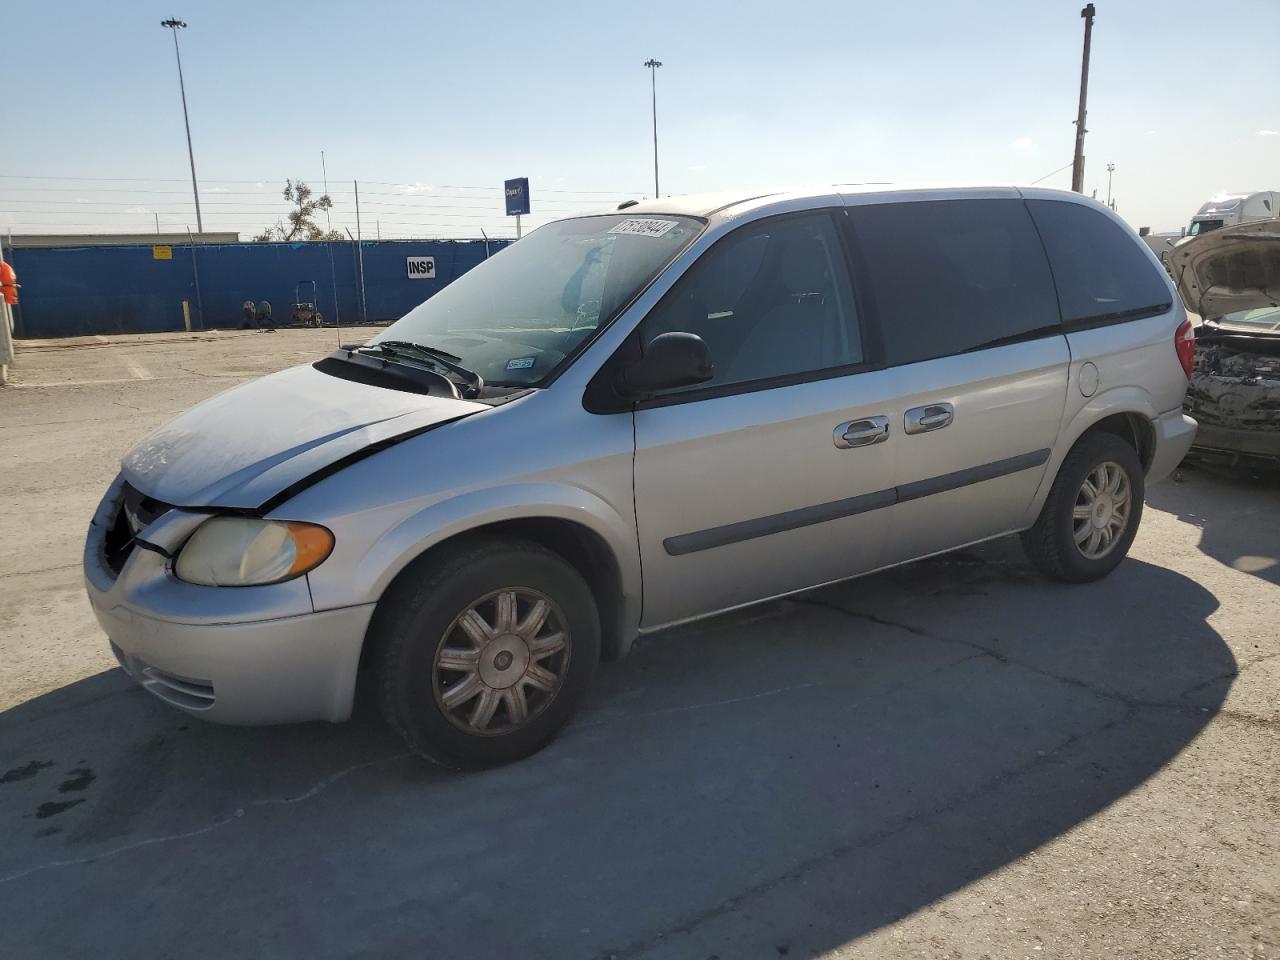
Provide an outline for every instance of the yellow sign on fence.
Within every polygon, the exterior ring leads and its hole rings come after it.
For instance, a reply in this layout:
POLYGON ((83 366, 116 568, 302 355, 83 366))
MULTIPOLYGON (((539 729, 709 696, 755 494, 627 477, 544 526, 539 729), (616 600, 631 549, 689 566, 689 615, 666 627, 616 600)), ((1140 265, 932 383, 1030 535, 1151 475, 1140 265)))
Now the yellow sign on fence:
POLYGON ((172 260, 172 245, 155 244, 152 248, 154 260, 172 260))

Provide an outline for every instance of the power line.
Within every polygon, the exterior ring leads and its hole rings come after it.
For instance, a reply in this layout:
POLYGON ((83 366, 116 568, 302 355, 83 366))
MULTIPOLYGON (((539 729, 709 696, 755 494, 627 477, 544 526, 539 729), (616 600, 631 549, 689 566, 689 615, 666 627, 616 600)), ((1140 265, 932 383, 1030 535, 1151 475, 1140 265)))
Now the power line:
MULTIPOLYGON (((68 176, 0 174, 0 179, 51 180, 57 181, 167 183, 181 183, 186 181, 179 178, 159 178, 78 177, 68 176)), ((475 190, 500 192, 504 189, 500 186, 492 186, 408 183, 369 180, 368 183, 384 186, 394 186, 416 189, 420 188, 425 193, 438 189, 457 190, 475 190)), ((645 192, 638 190, 569 190, 561 188, 537 187, 537 193, 610 196, 639 194, 645 192)), ((198 183, 276 183, 280 178, 275 177, 262 177, 253 179, 200 179, 198 183)), ((304 177, 304 182, 320 178, 304 177)))
POLYGON ((1032 181, 1030 185, 1035 185, 1047 179, 1072 167, 1074 162, 1072 161, 1037 179, 1032 181))

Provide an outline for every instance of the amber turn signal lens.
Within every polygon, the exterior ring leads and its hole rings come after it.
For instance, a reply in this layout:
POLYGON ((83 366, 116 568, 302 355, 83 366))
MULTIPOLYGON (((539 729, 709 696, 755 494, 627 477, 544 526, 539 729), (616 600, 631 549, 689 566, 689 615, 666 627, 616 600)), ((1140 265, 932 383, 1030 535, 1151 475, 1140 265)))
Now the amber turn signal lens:
POLYGON ((306 572, 317 566, 327 558, 334 546, 334 538, 331 532, 324 527, 300 522, 286 522, 295 550, 295 558, 289 570, 289 576, 295 576, 306 572))

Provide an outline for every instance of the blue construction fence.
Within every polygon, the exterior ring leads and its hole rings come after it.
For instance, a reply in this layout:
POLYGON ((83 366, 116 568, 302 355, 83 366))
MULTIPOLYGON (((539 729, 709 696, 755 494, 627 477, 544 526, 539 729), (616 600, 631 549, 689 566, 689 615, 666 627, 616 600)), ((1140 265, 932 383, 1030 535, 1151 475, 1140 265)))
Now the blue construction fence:
POLYGON ((275 324, 288 324, 295 296, 316 304, 326 322, 356 323, 362 316, 369 321, 395 320, 511 241, 434 240, 426 241, 390 241, 340 242, 201 244, 156 249, 148 245, 16 249, 10 254, 21 285, 21 303, 15 311, 15 334, 27 338, 184 330, 182 302, 188 300, 192 329, 233 328, 243 324, 242 305, 247 300, 270 302, 275 324), (424 276, 420 260, 433 257, 434 273, 424 276), (360 297, 361 261, 363 266, 364 309, 360 297), (410 260, 419 261, 411 277, 410 260))

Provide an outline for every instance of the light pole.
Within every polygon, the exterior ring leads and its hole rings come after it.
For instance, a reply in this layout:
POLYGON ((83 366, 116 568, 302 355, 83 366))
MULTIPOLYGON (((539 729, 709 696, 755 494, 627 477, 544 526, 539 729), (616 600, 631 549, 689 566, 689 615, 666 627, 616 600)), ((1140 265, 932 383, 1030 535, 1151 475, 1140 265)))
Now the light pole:
POLYGON ((655 200, 659 195, 658 152, 656 114, 656 69, 663 66, 662 62, 650 57, 643 65, 651 70, 651 86, 653 118, 654 171, 654 190, 655 200))
POLYGON ((177 33, 178 29, 187 27, 186 23, 175 18, 162 21, 162 27, 172 29, 178 68, 181 95, 191 171, 197 222, 197 231, 203 233, 201 213, 188 114, 177 33))
POLYGON ((1106 169, 1108 173, 1107 207, 1115 209, 1112 206, 1112 176, 1115 168, 1115 164, 1111 162, 1106 164, 1106 169))

